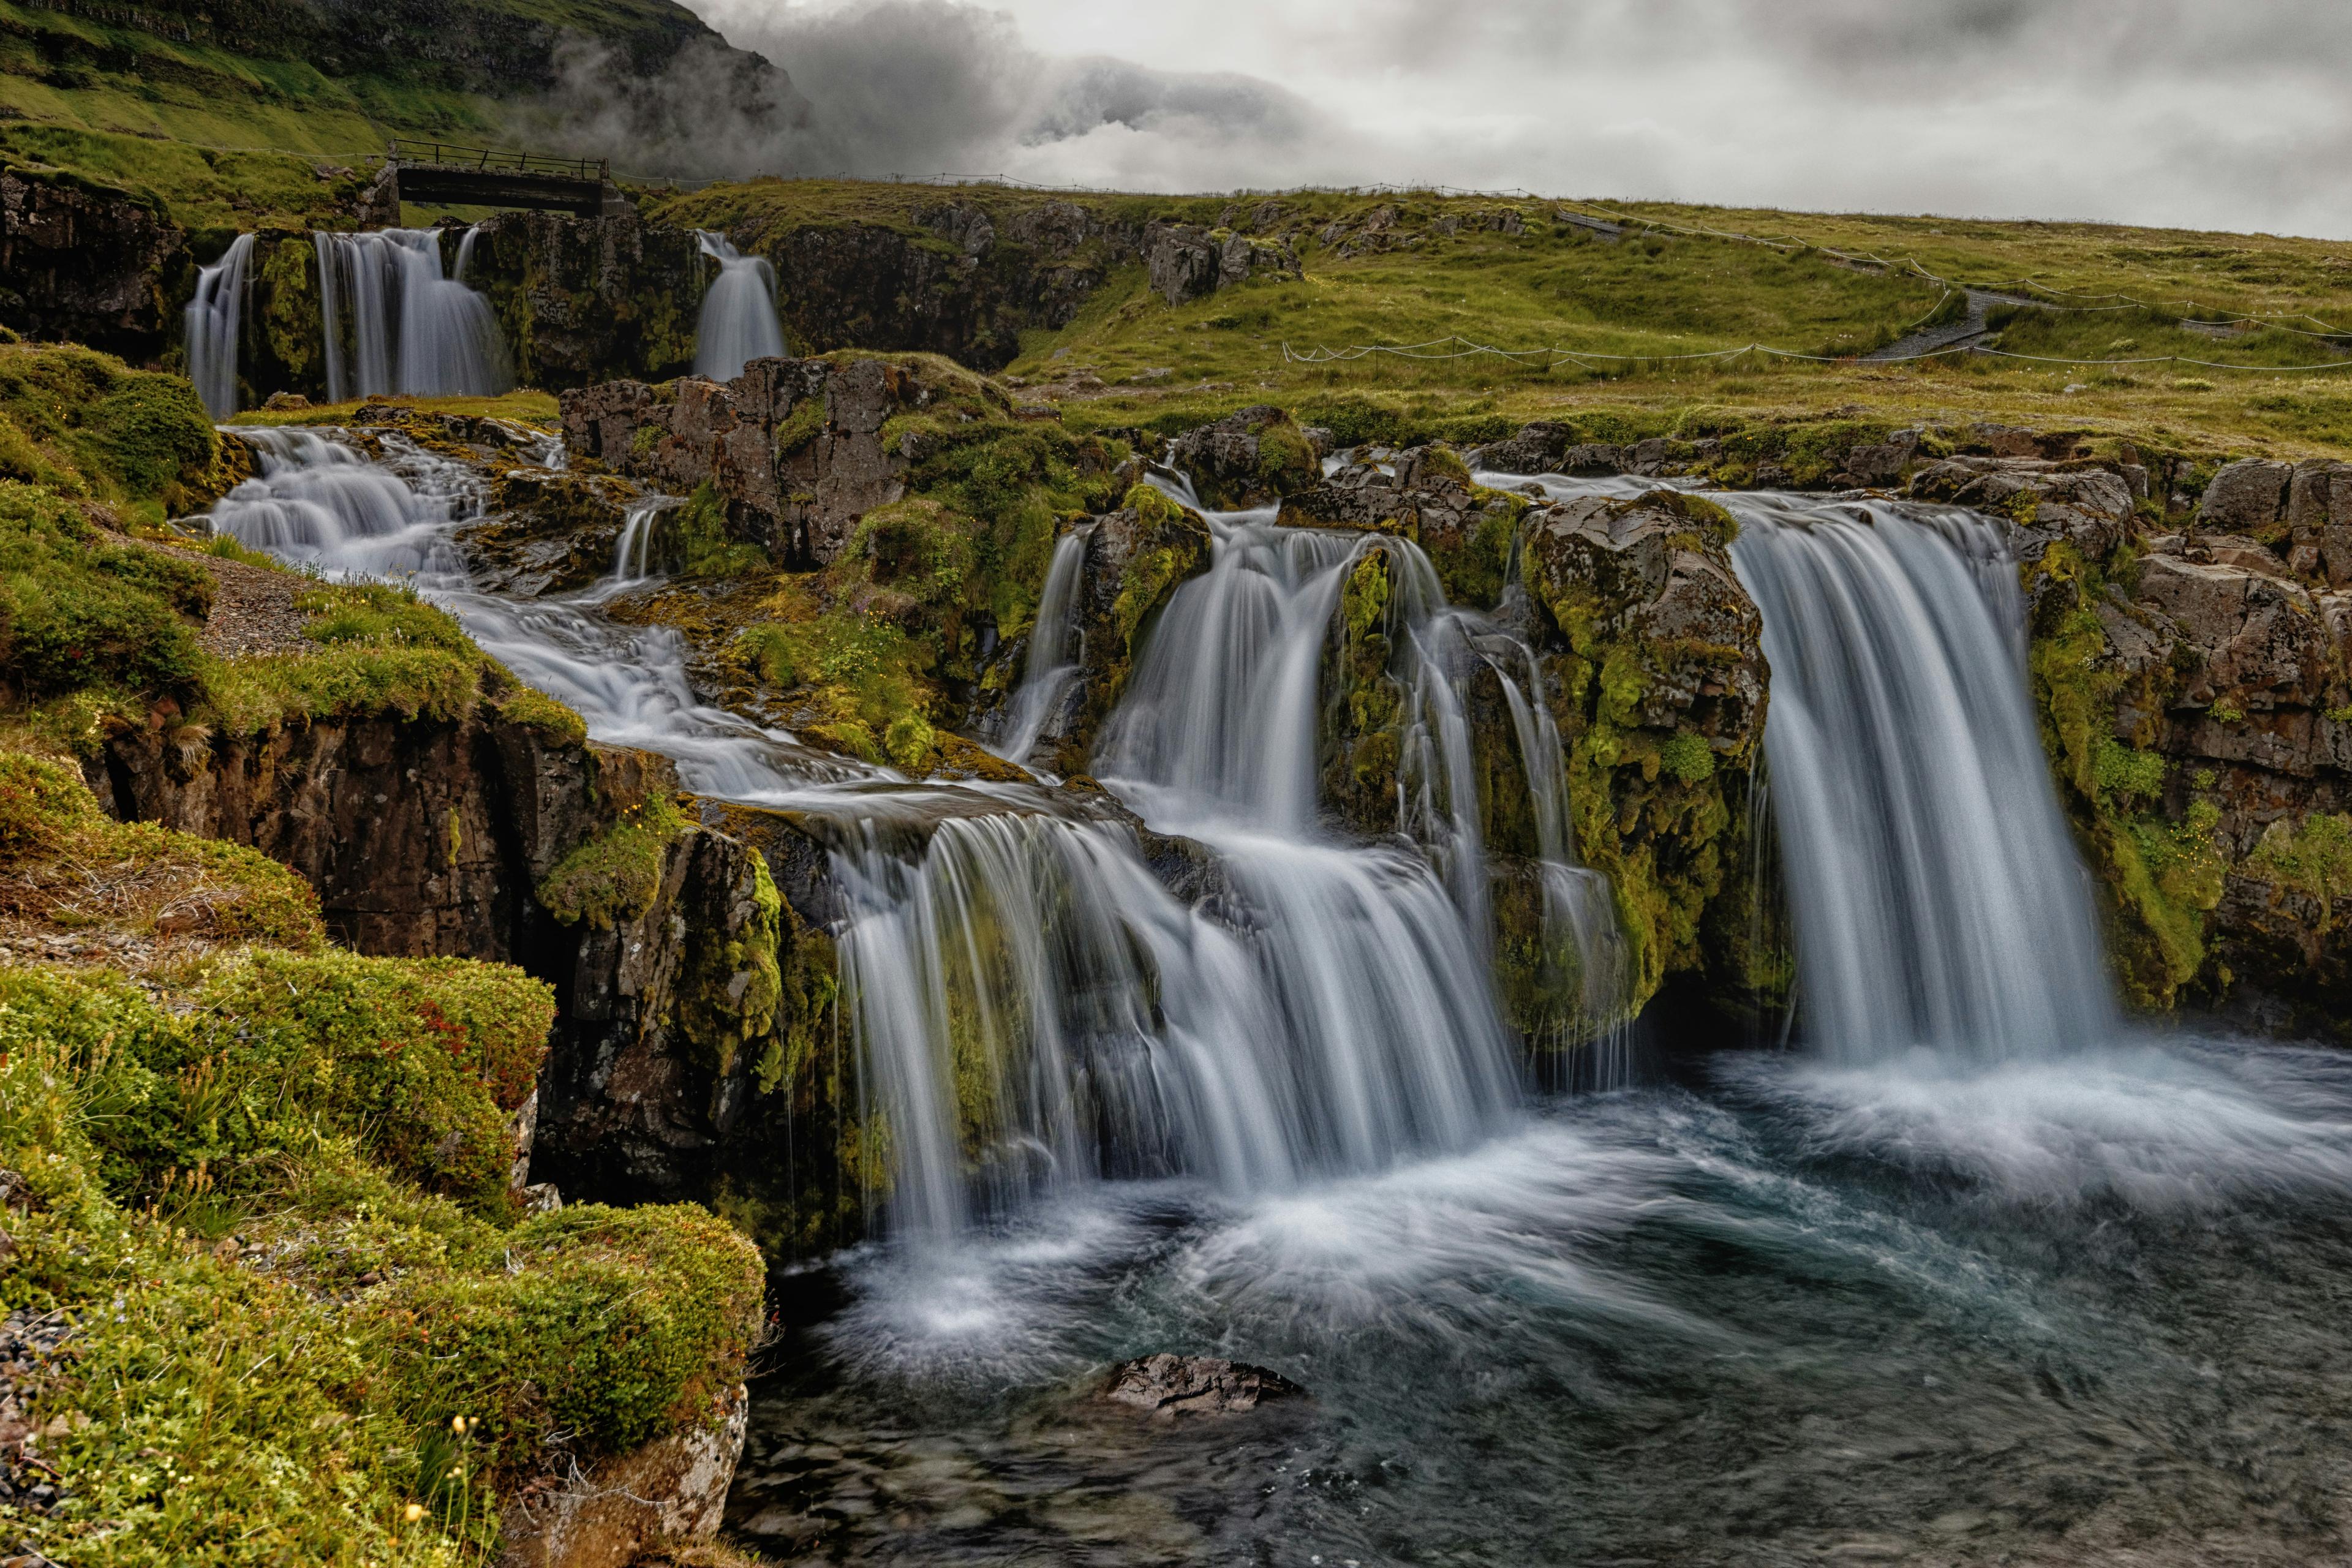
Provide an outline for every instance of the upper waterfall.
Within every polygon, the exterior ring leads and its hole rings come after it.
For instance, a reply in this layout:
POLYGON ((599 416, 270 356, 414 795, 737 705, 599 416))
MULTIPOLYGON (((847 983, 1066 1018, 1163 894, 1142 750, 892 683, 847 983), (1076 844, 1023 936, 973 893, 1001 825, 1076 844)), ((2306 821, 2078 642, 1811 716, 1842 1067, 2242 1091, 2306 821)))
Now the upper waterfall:
POLYGON ((1727 494, 1717 497, 1743 524, 1732 559, 1761 613, 1773 689, 1765 735, 1810 1034, 1845 1058, 1881 1058, 1914 1047, 1993 1058, 2025 1056, 2109 1038, 2118 1023, 2084 869, 2061 815, 2030 705, 2018 578, 1999 524, 1974 512, 1880 501, 1818 501, 1792 496, 1727 494))
POLYGON ((243 304, 254 235, 237 234, 217 262, 200 269, 195 290, 184 312, 184 342, 189 375, 209 414, 215 419, 225 419, 236 411, 238 403, 238 353, 243 304))
POLYGON ((695 374, 719 382, 732 381, 750 360, 783 354, 784 347, 776 306, 776 281, 773 268, 763 257, 744 257, 720 234, 698 230, 701 253, 717 262, 718 272, 704 297, 698 321, 695 374))
POLYGON ((488 300, 461 279, 476 237, 470 229, 461 240, 456 277, 445 277, 438 229, 387 229, 356 234, 317 232, 313 236, 320 278, 326 379, 331 402, 393 393, 420 395, 498 395, 511 389, 515 377, 509 348, 488 300))

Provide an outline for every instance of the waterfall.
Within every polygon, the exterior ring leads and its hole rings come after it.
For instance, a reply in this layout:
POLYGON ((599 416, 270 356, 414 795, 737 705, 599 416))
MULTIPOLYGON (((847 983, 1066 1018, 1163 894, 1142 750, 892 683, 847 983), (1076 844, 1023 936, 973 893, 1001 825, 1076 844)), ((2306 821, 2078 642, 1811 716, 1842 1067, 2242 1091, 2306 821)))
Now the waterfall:
POLYGON ((509 348, 488 300, 462 281, 477 234, 470 228, 460 241, 457 278, 444 278, 440 235, 436 229, 390 229, 355 234, 313 233, 319 264, 329 397, 334 401, 398 393, 412 395, 497 395, 512 389, 514 377, 509 348), (350 353, 344 353, 347 307, 350 353))
MULTIPOLYGON (((1177 592, 1098 754, 1110 782, 1155 827, 1195 834, 1194 873, 1181 897, 1150 866, 1134 817, 1066 793, 1017 784, 928 784, 802 747, 790 733, 701 703, 687 680, 684 641, 672 629, 623 627, 602 614, 604 598, 647 575, 656 499, 631 509, 606 581, 577 595, 520 602, 474 591, 450 533, 487 504, 480 475, 385 433, 376 460, 315 430, 260 431, 261 472, 215 509, 216 528, 326 574, 403 577, 459 616, 488 654, 581 712, 595 739, 673 756, 688 788, 718 798, 794 808, 827 846, 845 917, 835 934, 867 1122, 890 1162, 889 1226, 908 1237, 949 1237, 1049 1191, 1125 1178, 1183 1175, 1236 1197, 1286 1190, 1333 1173, 1378 1171, 1421 1152, 1467 1148, 1509 1118, 1523 1086, 1495 1000, 1482 910, 1456 871, 1484 868, 1458 679, 1490 667, 1523 710, 1513 721, 1533 789, 1556 791, 1560 762, 1531 652, 1489 620, 1446 606, 1425 559, 1399 540, 1275 528, 1267 515, 1215 516, 1213 570, 1177 592), (1398 575, 1397 657, 1435 777, 1411 783, 1399 824, 1425 816, 1435 842, 1354 843, 1327 831, 1317 812, 1318 683, 1343 576, 1376 551, 1398 575)), ((1072 539, 1055 552, 1024 685, 1049 685, 1069 656, 1085 544, 1072 539)), ((1562 805, 1540 808, 1547 859, 1570 860, 1562 805)))
POLYGON ((1773 685, 1765 740, 1810 1030, 1848 1059, 1879 1059, 1917 1047, 1957 1056, 2013 1059, 2111 1038, 2118 1026, 2084 870, 2059 809, 2029 700, 2020 590, 2000 523, 1970 512, 1873 501, 1822 502, 1785 496, 1729 494, 1717 498, 1741 521, 1733 563, 1761 612, 1773 685))
POLYGON ((996 738, 999 753, 1016 763, 1025 763, 1046 731, 1063 717, 1062 709, 1077 682, 1083 650, 1077 644, 1082 635, 1076 624, 1076 610, 1087 544, 1085 533, 1074 531, 1060 538, 1053 555, 1027 647, 1023 679, 1003 712, 996 738))
POLYGON ((184 341, 189 376, 210 416, 224 420, 236 412, 238 402, 238 355, 242 310, 250 257, 255 242, 252 234, 238 234, 217 262, 201 268, 194 295, 184 311, 184 341))
POLYGON ((653 578, 653 553, 657 521, 662 513, 679 505, 677 497, 652 497, 630 502, 625 509, 623 528, 616 542, 613 573, 600 587, 605 594, 644 584, 653 578))
POLYGON ((695 374, 723 383, 739 377, 745 363, 756 358, 780 356, 785 352, 776 306, 776 280, 773 268, 763 257, 744 257, 719 233, 698 231, 701 253, 718 262, 718 274, 705 294, 698 322, 695 374))

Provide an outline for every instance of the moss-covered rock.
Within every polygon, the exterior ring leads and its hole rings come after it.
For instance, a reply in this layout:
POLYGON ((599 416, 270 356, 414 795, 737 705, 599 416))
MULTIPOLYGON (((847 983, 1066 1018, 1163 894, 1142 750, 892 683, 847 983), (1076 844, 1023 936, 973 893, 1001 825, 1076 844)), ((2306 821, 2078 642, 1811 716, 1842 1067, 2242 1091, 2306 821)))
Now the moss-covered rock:
POLYGON ((529 1219, 501 1239, 508 1266, 493 1271, 423 1274, 404 1280, 374 1306, 400 1405, 440 1423, 457 1415, 479 1422, 482 1458, 511 1470, 529 1467, 551 1427, 574 1434, 570 1446, 584 1458, 623 1452, 705 1415, 723 1390, 740 1381, 761 1325, 764 1274, 757 1248, 709 1212, 692 1206, 611 1209, 591 1204, 529 1219))
POLYGON ((1550 692, 1567 752, 1578 845, 1588 863, 1612 879, 1629 945, 1631 1003, 1639 1007, 1672 973, 1708 966, 1704 917, 1728 884, 1750 774, 1759 758, 1767 681, 1759 617, 1731 569, 1727 547, 1737 527, 1727 512, 1702 499, 1662 490, 1627 502, 1592 497, 1531 513, 1523 550, 1528 588, 1558 631, 1565 650, 1548 660, 1550 692))
POLYGON ((1096 733, 1126 690, 1136 657, 1161 613, 1183 584, 1209 568, 1212 546, 1207 524, 1200 516, 1147 484, 1130 487, 1120 508, 1084 523, 1086 546, 1077 615, 1083 654, 1080 665, 1081 697, 1055 752, 1054 769, 1065 774, 1084 774, 1096 733))
POLYGON ((521 383, 552 391, 625 377, 655 383, 688 373, 693 368, 696 330, 708 269, 692 230, 641 222, 635 215, 586 218, 558 213, 515 211, 492 216, 477 229, 467 281, 489 298, 512 351, 521 383))
POLYGON ((1192 480, 1196 495, 1212 510, 1226 510, 1267 504, 1315 486, 1321 478, 1318 453, 1302 428, 1286 411, 1271 405, 1255 405, 1178 437, 1171 450, 1171 463, 1192 480))
MULTIPOLYGON (((75 1502, 47 1514, 19 1513, 11 1528, 50 1557, 89 1556, 91 1520, 104 1519, 102 1562, 359 1562, 418 1564, 498 1554, 503 1497, 561 1483, 574 1464, 711 1421, 740 1378, 759 1322, 761 1274, 756 1251, 707 1212, 669 1208, 568 1210, 510 1228, 422 1192, 362 1154, 353 1138, 395 1135, 373 1122, 438 1110, 432 1104, 335 1108, 352 1074, 383 1076, 386 1044, 405 1059, 442 1048, 408 1010, 419 994, 450 1002, 446 1021, 519 1043, 529 1020, 504 1026, 491 994, 526 995, 531 983, 488 969, 481 989, 453 963, 416 988, 372 994, 394 1005, 385 1018, 368 1017, 371 988, 331 980, 327 1005, 288 999, 285 983, 323 973, 315 960, 159 1003, 149 991, 102 971, 0 965, 0 1163, 27 1182, 6 1215, 12 1258, 0 1280, 0 1307, 73 1320, 75 1352, 16 1394, 75 1502), (240 1142, 246 1156, 206 1155, 203 1141, 240 1142)), ((419 972, 343 956, 352 974, 419 972)), ((732 1447, 710 1453, 723 1487, 732 1447)))

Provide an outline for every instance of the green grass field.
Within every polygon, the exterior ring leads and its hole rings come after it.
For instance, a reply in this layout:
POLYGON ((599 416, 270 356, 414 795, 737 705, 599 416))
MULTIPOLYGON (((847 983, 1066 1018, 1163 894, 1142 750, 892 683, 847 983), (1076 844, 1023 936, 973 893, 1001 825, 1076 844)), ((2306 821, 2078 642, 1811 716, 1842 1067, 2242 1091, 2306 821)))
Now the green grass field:
POLYGON ((1111 219, 1249 225, 1261 203, 1276 202, 1303 263, 1302 279, 1251 282, 1173 308, 1150 291, 1139 266, 1118 268, 1068 328, 1027 333, 1007 375, 1078 426, 1174 426, 1268 400, 1302 410, 1367 405, 1402 427, 1469 430, 1579 414, 1631 432, 1659 433, 1741 421, 1854 416, 1960 424, 1982 420, 2111 433, 2165 449, 2297 455, 2352 451, 2352 367, 2310 369, 2352 359, 2352 246, 2303 239, 2084 225, 1777 213, 1675 205, 1404 194, 1316 193, 1191 197, 1076 196, 995 186, 938 187, 873 182, 761 180, 653 198, 649 217, 727 230, 755 247, 802 227, 879 226, 949 250, 914 215, 951 201, 982 207, 996 224, 1048 201, 1072 200, 1111 219), (1991 354, 1884 363, 1853 359, 1963 309, 1953 285, 2001 288, 2061 309, 1995 310, 1991 354), (1381 206, 1395 209, 1390 249, 1348 257, 1316 237, 1334 222, 1355 226, 1381 206), (1562 211, 1627 225, 1614 243, 1559 216, 1562 211), (1505 208, 1522 215, 1518 236, 1484 226, 1505 208), (1829 361, 1737 353, 1753 344, 1829 361), (1465 353, 1465 344, 1559 353, 1465 353))

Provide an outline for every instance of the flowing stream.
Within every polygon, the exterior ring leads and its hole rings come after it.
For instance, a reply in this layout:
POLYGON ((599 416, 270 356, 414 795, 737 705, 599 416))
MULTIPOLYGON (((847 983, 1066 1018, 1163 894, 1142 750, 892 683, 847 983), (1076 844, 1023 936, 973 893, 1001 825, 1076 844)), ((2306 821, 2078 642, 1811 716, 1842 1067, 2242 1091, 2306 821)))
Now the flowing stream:
MULTIPOLYGON (((374 462, 326 436, 264 433, 264 472, 217 509, 225 531, 326 570, 412 574, 520 675, 577 707, 599 738, 667 752, 698 792, 809 807, 834 825, 848 1012, 896 1148, 897 1188, 876 1240, 786 1277, 782 1372, 762 1387, 728 1521, 754 1546, 838 1561, 945 1563, 2310 1563, 2352 1551, 2352 1385, 2339 1324, 2352 1280, 2352 1068, 2335 1053, 2126 1030, 2106 993, 2090 908, 2026 710, 2013 568, 1988 524, 1948 510, 1769 496, 1724 497, 1744 522, 1734 560, 1764 612, 1773 677, 1771 798, 1801 947, 1802 1049, 1676 1059, 1670 1079, 1610 1094, 1535 1096, 1521 1079, 1486 977, 1479 819, 1465 786, 1462 692, 1472 676, 1500 681, 1563 922, 1586 924, 1585 1027, 1606 1019, 1611 937, 1576 853, 1538 668, 1503 621, 1449 607, 1403 542, 1281 530, 1262 513, 1212 517, 1215 554, 1154 630, 1092 766, 1146 824, 1207 846, 1205 884, 1181 899, 1150 872, 1131 820, 1067 812, 1043 788, 910 785, 698 700, 675 634, 617 626, 601 606, 648 581, 650 513, 625 532, 611 581, 562 599, 507 600, 473 590, 450 531, 484 503, 478 479, 393 437, 374 462), (1315 779, 1324 648, 1347 579, 1377 551, 1394 587, 1386 627, 1412 731, 1392 837, 1369 842, 1327 820, 1315 779), (1237 1417, 1161 1426, 1086 1397, 1105 1361, 1161 1349, 1233 1356, 1278 1368, 1314 1397, 1237 1417)), ((1077 653, 1045 613, 1025 676, 1046 710, 1077 653)))

